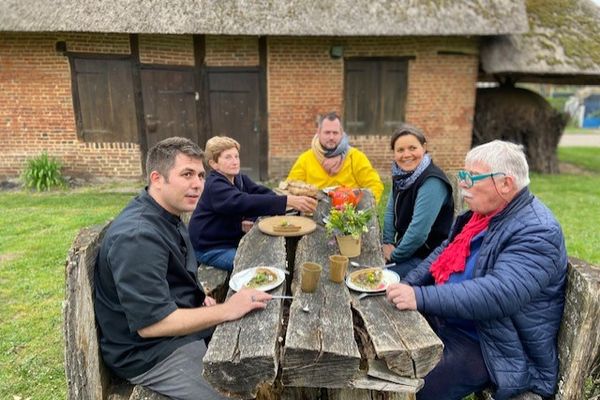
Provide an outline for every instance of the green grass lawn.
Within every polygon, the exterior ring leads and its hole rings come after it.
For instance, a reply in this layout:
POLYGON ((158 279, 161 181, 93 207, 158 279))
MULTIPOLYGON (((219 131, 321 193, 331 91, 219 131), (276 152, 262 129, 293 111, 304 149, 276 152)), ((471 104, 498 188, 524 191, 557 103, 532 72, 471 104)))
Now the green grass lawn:
MULTIPOLYGON (((68 249, 80 228, 104 222, 114 217, 131 198, 133 192, 122 193, 95 188, 84 190, 35 194, 24 192, 0 192, 0 305, 0 399, 11 399, 15 396, 34 399, 60 399, 66 397, 66 385, 63 367, 62 301, 64 296, 64 266, 68 249)), ((585 175, 536 175, 532 177, 531 188, 554 212, 563 226, 569 254, 600 265, 600 217, 596 205, 600 196, 600 161, 597 148, 573 149, 560 149, 559 156, 592 172, 585 175)), ((386 184, 386 193, 380 205, 382 211, 390 184, 386 184)))
POLYGON ((558 156, 561 161, 564 162, 575 165, 590 172, 596 173, 600 173, 600 148, 588 147, 558 147, 558 156))
POLYGON ((133 195, 120 193, 102 193, 95 190, 83 192, 58 192, 41 194, 0 192, 0 305, 0 399, 11 399, 15 396, 34 399, 62 399, 66 397, 66 386, 63 365, 62 302, 64 295, 64 268, 67 252, 77 232, 83 227, 101 223, 115 216, 133 195))

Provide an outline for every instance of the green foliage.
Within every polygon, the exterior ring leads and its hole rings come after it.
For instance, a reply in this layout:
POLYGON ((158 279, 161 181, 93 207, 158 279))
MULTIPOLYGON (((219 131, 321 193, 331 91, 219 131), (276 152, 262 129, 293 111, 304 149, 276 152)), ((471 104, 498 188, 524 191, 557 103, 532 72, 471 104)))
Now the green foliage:
POLYGON ((551 106, 557 111, 562 113, 564 110, 565 104, 568 98, 566 97, 546 97, 546 99, 551 106))
POLYGON ((599 118, 600 116, 600 109, 598 109, 594 111, 589 114, 588 117, 593 118, 599 118))
POLYGON ((45 151, 41 155, 35 158, 28 160, 27 166, 22 175, 22 178, 26 187, 32 189, 39 191, 46 191, 52 188, 63 188, 65 185, 61 172, 62 165, 59 161, 50 157, 45 151))
POLYGON ((332 208, 328 217, 327 218, 325 226, 329 235, 352 235, 355 239, 359 238, 362 233, 368 231, 368 224, 372 214, 372 210, 370 209, 357 210, 354 205, 346 203, 341 209, 332 208))

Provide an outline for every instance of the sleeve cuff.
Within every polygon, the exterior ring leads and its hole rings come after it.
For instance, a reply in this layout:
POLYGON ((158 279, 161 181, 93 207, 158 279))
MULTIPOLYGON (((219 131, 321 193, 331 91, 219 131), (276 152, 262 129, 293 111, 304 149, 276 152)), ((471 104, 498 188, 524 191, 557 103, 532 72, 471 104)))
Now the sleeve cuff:
POLYGON ((413 287, 414 293, 415 293, 416 305, 418 311, 422 311, 424 307, 424 302, 423 295, 422 291, 420 287, 416 286, 417 287, 413 287))
POLYGON ((169 302, 171 303, 166 304, 155 314, 146 319, 140 320, 129 321, 129 328, 132 333, 134 333, 141 329, 152 325, 160 321, 165 318, 176 310, 177 310, 177 305, 173 302, 169 302))

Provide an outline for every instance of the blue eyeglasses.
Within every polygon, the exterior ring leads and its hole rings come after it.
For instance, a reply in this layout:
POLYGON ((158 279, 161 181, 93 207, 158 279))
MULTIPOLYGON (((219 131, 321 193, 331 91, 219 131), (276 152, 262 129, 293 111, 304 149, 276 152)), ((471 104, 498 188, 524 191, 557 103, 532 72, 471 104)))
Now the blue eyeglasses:
POLYGON ((460 182, 463 182, 467 188, 471 188, 478 181, 488 178, 501 175, 502 176, 506 176, 506 174, 502 172, 497 172, 489 173, 485 174, 473 175, 469 172, 464 170, 459 170, 457 175, 460 182))

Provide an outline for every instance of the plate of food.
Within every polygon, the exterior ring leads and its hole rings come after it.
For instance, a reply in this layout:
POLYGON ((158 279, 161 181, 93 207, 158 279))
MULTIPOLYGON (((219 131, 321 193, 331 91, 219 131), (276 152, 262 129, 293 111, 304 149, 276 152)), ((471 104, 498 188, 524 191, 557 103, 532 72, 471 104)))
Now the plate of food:
POLYGON ((278 268, 263 266, 258 266, 241 271, 235 274, 230 278, 229 283, 230 288, 235 291, 239 291, 243 288, 251 288, 263 291, 268 291, 277 287, 285 281, 285 275, 284 271, 278 268))
POLYGON ((391 270, 374 267, 372 268, 366 268, 355 271, 348 275, 346 279, 346 285, 353 290, 363 292, 378 292, 386 290, 387 286, 393 283, 397 283, 401 280, 398 274, 391 270))
POLYGON ((285 215, 283 216, 278 216, 263 218, 258 223, 258 227, 263 233, 274 236, 301 236, 313 232, 316 228, 316 224, 312 219, 301 216, 285 215))

